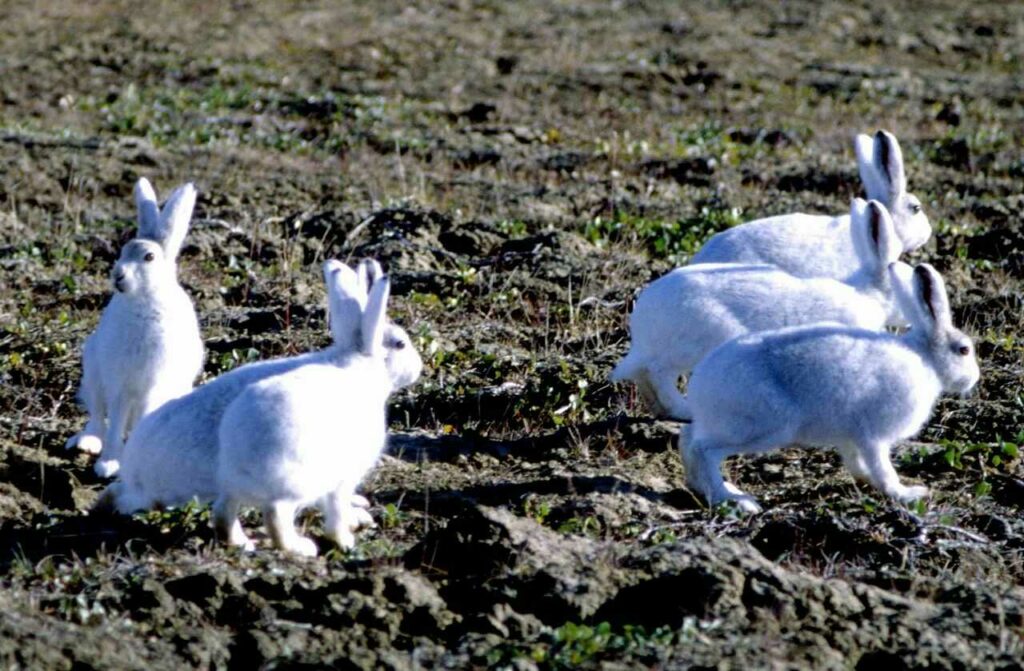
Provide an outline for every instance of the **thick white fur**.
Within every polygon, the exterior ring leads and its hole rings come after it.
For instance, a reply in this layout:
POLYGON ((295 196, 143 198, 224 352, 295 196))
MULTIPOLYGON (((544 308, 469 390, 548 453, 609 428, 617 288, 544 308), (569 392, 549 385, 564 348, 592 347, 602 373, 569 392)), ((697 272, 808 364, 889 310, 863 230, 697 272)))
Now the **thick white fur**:
POLYGON ((88 411, 89 419, 84 430, 69 439, 66 445, 101 455, 94 468, 99 475, 109 477, 117 472, 124 439, 140 419, 166 402, 188 392, 202 368, 203 347, 193 303, 177 281, 176 259, 187 232, 196 197, 195 188, 189 183, 173 191, 161 212, 149 182, 142 177, 135 187, 139 226, 137 237, 125 245, 112 271, 114 294, 102 314, 97 328, 86 340, 83 347, 83 374, 79 397, 88 411))
POLYGON ((386 277, 373 284, 362 319, 362 345, 345 359, 328 364, 310 364, 248 386, 226 410, 220 424, 217 480, 219 495, 214 505, 214 523, 219 535, 234 545, 252 548, 239 523, 238 514, 241 505, 259 505, 275 547, 307 556, 316 556, 316 543, 298 534, 293 521, 298 509, 319 502, 324 509, 326 534, 344 548, 353 547, 355 522, 349 516, 356 487, 379 458, 386 440, 386 401, 393 388, 387 369, 382 342, 389 285, 386 277))
MULTIPOLYGON (((858 260, 855 254, 850 218, 846 215, 835 217, 794 213, 756 220, 716 234, 693 257, 690 264, 735 262, 771 264, 799 277, 827 277, 844 280, 857 270, 858 260)), ((923 245, 931 235, 931 227, 918 198, 908 192, 901 149, 893 134, 879 130, 873 138, 858 134, 854 143, 860 173, 868 198, 882 203, 891 213, 897 235, 903 244, 903 251, 911 251, 923 245)))
POLYGON ((930 265, 922 264, 911 270, 895 263, 890 270, 899 301, 913 326, 902 337, 827 323, 751 334, 737 338, 715 349, 695 367, 689 383, 688 398, 694 421, 680 433, 679 446, 689 486, 713 505, 732 499, 751 513, 760 510, 755 500, 721 477, 720 461, 733 454, 763 451, 790 444, 835 446, 854 477, 868 482, 893 499, 909 501, 928 495, 927 487, 903 485, 890 461, 892 444, 915 435, 926 423, 941 392, 966 394, 980 378, 971 340, 953 326, 943 279, 930 265))
MULTIPOLYGON (((216 472, 219 424, 226 408, 249 384, 311 364, 330 364, 344 360, 358 345, 361 314, 366 302, 367 288, 381 275, 379 265, 373 261, 364 262, 359 269, 360 286, 355 293, 336 281, 340 262, 332 260, 323 265, 329 300, 330 327, 334 342, 326 349, 293 357, 253 363, 235 369, 166 404, 139 422, 125 446, 123 464, 118 480, 104 492, 97 504, 98 509, 110 508, 125 514, 154 507, 183 505, 195 497, 201 502, 212 501, 217 495, 216 472)), ((386 363, 394 390, 407 386, 417 379, 422 369, 422 362, 405 331, 390 323, 386 328, 383 343, 386 350, 386 363)), ((352 501, 365 507, 366 501, 356 496, 352 501)))
POLYGON ((861 261, 860 268, 844 282, 828 278, 799 278, 769 265, 725 264, 701 264, 677 269, 654 281, 640 293, 630 318, 631 349, 610 375, 611 381, 633 380, 647 403, 656 414, 682 420, 691 419, 686 400, 677 387, 680 375, 688 374, 708 352, 730 339, 746 333, 827 321, 872 330, 906 323, 895 302, 888 267, 898 259, 903 247, 895 235, 890 215, 879 202, 855 199, 851 208, 852 232, 858 237, 857 254, 861 261))

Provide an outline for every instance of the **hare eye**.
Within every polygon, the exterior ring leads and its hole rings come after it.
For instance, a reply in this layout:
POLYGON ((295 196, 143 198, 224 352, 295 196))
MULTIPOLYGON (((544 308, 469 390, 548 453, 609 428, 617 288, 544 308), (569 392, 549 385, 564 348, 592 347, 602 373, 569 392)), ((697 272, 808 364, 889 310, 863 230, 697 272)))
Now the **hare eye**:
POLYGON ((962 345, 958 347, 958 351, 960 355, 965 356, 969 355, 971 350, 969 346, 965 345, 962 345))
POLYGON ((917 214, 921 212, 922 208, 921 204, 914 203, 910 205, 910 208, 913 214, 917 214))
POLYGON ((154 253, 150 252, 147 252, 144 256, 144 260, 145 262, 149 262, 153 261, 155 257, 154 253))
POLYGON ((400 340, 396 340, 392 345, 393 349, 399 350, 403 350, 406 346, 406 345, 405 341, 400 340))

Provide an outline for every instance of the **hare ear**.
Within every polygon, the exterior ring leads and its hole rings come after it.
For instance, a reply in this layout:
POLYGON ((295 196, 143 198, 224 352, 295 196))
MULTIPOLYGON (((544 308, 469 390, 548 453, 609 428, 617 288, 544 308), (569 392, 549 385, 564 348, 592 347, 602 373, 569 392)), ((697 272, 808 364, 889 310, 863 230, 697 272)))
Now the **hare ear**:
POLYGON ((358 343, 362 315, 365 304, 365 295, 362 291, 355 271, 337 260, 329 260, 324 263, 323 272, 328 294, 328 313, 330 330, 335 344, 347 350, 354 350, 358 343))
POLYGON ((364 259, 359 265, 357 270, 364 293, 368 294, 373 285, 379 278, 383 276, 383 272, 379 263, 373 259, 364 259))
POLYGON ((193 184, 187 183, 175 189, 168 198, 160 214, 160 222, 161 236, 155 240, 163 247, 166 256, 171 262, 175 261, 182 246, 187 233, 197 197, 196 190, 193 184))
POLYGON ((910 324, 913 330, 925 333, 932 333, 933 321, 929 312, 921 304, 916 294, 916 274, 915 269, 903 262, 896 262, 889 265, 888 270, 896 303, 903 315, 910 324))
POLYGON ((902 251, 902 244, 896 235, 892 218, 886 207, 878 201, 872 200, 867 204, 868 224, 867 228, 869 235, 874 258, 878 269, 881 273, 892 262, 897 261, 902 251))
POLYGON ((136 183, 134 190, 134 197, 137 208, 138 228, 138 237, 148 239, 159 240, 160 232, 160 214, 155 192, 151 184, 146 178, 142 177, 136 183))
POLYGON ((875 169, 880 178, 884 181, 884 186, 886 190, 885 197, 878 199, 890 203, 894 201, 896 196, 906 192, 907 187, 902 154, 899 144, 893 135, 883 130, 879 130, 875 135, 873 156, 875 169))
POLYGON ((387 276, 383 276, 371 287, 361 324, 362 346, 362 352, 367 355, 376 356, 381 355, 384 349, 383 338, 387 323, 386 313, 390 290, 390 282, 387 276))
POLYGON ((855 251, 861 261, 861 265, 872 265, 875 257, 875 249, 871 234, 870 217, 868 202, 860 198, 854 198, 851 203, 850 215, 851 221, 851 234, 853 239, 855 251))
POLYGON ((860 176, 868 199, 881 200, 888 200, 889 194, 885 181, 878 173, 874 163, 874 141, 871 136, 864 134, 858 134, 854 140, 854 147, 860 176))
POLYGON ((922 263, 914 268, 914 282, 915 294, 922 311, 931 322, 931 332, 941 329, 952 327, 952 317, 947 294, 943 278, 930 264, 922 263))

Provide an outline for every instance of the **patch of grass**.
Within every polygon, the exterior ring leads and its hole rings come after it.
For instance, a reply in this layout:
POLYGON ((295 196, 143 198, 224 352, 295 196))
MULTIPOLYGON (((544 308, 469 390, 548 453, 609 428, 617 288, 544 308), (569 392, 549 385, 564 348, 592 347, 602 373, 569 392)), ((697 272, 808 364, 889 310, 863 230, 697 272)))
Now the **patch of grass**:
POLYGON ((994 468, 1010 468, 1020 456, 1020 445, 1024 440, 1024 430, 1017 435, 1015 442, 1000 440, 994 443, 973 443, 944 440, 939 443, 945 448, 943 457, 947 464, 957 470, 963 470, 971 464, 984 470, 987 465, 994 468))
POLYGON ((79 110, 98 115, 101 128, 110 134, 146 137, 156 146, 171 146, 181 143, 197 145, 220 144, 254 146, 281 152, 306 153, 321 151, 334 154, 347 148, 354 142, 370 140, 386 153, 427 149, 427 143, 418 137, 408 137, 407 125, 413 125, 422 113, 406 104, 377 96, 354 95, 340 96, 330 91, 318 91, 307 94, 281 91, 273 85, 242 80, 212 81, 206 86, 179 87, 126 85, 113 99, 87 95, 74 102, 79 110))
POLYGON ((585 238, 600 248, 625 244, 641 247, 652 256, 666 259, 677 264, 684 263, 715 233, 742 222, 742 209, 718 203, 710 203, 702 206, 695 215, 677 220, 652 219, 625 213, 618 213, 610 218, 596 217, 584 226, 582 233, 585 238))
POLYGON ((618 629, 605 622, 593 625, 568 622, 560 627, 545 632, 540 640, 531 646, 501 645, 492 650, 487 658, 488 665, 497 668, 519 668, 514 661, 520 659, 532 661, 539 669, 552 670, 574 669, 608 659, 631 655, 656 661, 665 647, 672 645, 680 635, 667 626, 648 631, 642 626, 626 625, 618 629))
POLYGON ((551 505, 546 501, 540 500, 534 496, 528 496, 523 502, 523 511, 525 516, 529 517, 538 523, 543 525, 551 512, 551 505))
POLYGON ((528 225, 523 221, 515 219, 503 219, 495 225, 496 229, 511 239, 516 239, 525 237, 529 232, 528 225))
POLYGON ((210 518, 211 510, 209 505, 200 504, 197 500, 193 499, 182 506, 160 510, 151 510, 136 514, 137 516, 152 525, 159 527, 161 533, 194 533, 200 529, 207 530, 210 526, 210 518))
POLYGON ((599 536, 602 530, 602 526, 600 521, 595 515, 588 515, 584 516, 574 516, 564 521, 558 525, 557 531, 564 534, 569 534, 582 535, 595 538, 599 536))
POLYGON ((406 513, 399 509, 395 503, 388 503, 382 508, 381 525, 384 529, 392 529, 400 526, 407 517, 406 513))
POLYGON ((940 445, 944 448, 942 458, 948 466, 956 470, 980 472, 980 480, 974 485, 974 493, 979 496, 988 494, 991 490, 989 478, 991 472, 1013 472, 1020 459, 1021 447, 1024 442, 1024 430, 1020 430, 1011 442, 1001 439, 990 443, 941 440, 940 445))

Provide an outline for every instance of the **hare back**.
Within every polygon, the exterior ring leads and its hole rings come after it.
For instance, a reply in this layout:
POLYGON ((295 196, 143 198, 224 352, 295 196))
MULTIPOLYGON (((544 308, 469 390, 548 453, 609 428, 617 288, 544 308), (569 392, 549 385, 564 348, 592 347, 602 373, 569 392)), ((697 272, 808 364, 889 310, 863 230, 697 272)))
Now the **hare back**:
POLYGON ((170 506, 184 504, 194 497, 203 502, 212 501, 217 495, 216 473, 217 469, 218 429, 225 410, 248 385, 263 379, 284 373, 309 363, 331 359, 332 351, 327 350, 298 356, 248 364, 228 372, 183 396, 167 403, 143 418, 131 433, 123 451, 120 479, 125 483, 125 491, 132 493, 125 500, 146 500, 170 506))
POLYGON ((798 213, 778 216, 752 221, 721 232, 712 237, 691 260, 691 265, 718 262, 762 263, 774 265, 787 272, 800 277, 829 277, 840 280, 847 278, 859 269, 860 263, 850 231, 850 218, 848 214, 836 217, 798 213))
POLYGON ((715 346, 744 333, 829 321, 877 330, 883 327, 886 315, 882 306, 848 285, 826 278, 801 279, 772 267, 737 264, 703 264, 675 270, 653 283, 640 295, 631 318, 632 352, 641 359, 675 361, 687 371, 715 346))

